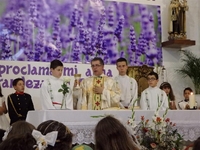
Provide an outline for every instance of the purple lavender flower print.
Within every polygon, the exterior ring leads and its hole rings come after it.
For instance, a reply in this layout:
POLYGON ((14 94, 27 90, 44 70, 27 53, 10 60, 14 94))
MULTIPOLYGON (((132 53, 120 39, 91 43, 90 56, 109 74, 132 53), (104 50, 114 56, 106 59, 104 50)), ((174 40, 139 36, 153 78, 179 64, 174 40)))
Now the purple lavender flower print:
POLYGON ((2 52, 1 56, 2 60, 10 60, 10 59, 12 55, 12 53, 10 47, 10 42, 9 31, 5 29, 1 32, 1 48, 2 52))
POLYGON ((0 2, 0 6, 6 6, 1 10, 0 29, 0 33, 7 31, 7 34, 0 34, 1 49, 0 50, 1 55, 0 59, 5 60, 42 61, 50 61, 56 58, 61 60, 64 62, 79 62, 86 63, 96 56, 102 57, 106 64, 114 64, 117 58, 122 56, 128 59, 130 64, 139 66, 145 64, 152 66, 162 64, 161 35, 161 23, 160 6, 139 4, 124 2, 113 1, 93 0, 43 0, 39 1, 35 0, 4 0, 0 2))

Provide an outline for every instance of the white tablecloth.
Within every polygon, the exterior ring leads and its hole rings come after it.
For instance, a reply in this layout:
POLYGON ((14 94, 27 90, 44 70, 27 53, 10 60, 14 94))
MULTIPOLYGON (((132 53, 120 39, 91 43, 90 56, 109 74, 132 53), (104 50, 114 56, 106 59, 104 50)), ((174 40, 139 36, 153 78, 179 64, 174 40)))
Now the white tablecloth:
MULTIPOLYGON (((88 110, 46 110, 44 111, 29 111, 27 117, 27 121, 31 123, 37 127, 38 125, 44 121, 49 120, 56 120, 63 123, 64 124, 69 128, 74 135, 73 140, 73 144, 76 143, 80 144, 85 143, 89 144, 90 143, 94 143, 94 130, 95 126, 100 119, 102 119, 101 117, 97 118, 94 118, 90 116, 108 115, 112 115, 120 120, 125 123, 126 123, 129 118, 132 114, 131 110, 102 110, 100 111, 88 110)), ((193 141, 197 139, 200 135, 200 110, 169 110, 167 115, 173 123, 176 123, 176 127, 178 130, 180 134, 184 135, 184 139, 187 140, 193 141)), ((143 116, 147 119, 151 119, 154 113, 154 111, 150 111, 136 110, 135 113, 136 121, 140 121, 141 116, 143 116)), ((164 113, 160 112, 160 115, 164 113)))

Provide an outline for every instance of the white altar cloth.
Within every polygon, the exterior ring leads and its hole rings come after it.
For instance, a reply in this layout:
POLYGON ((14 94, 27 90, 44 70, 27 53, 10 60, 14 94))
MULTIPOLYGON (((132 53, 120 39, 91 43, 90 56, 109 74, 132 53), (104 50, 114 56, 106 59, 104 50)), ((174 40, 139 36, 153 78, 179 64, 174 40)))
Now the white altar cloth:
MULTIPOLYGON (((94 130, 97 123, 103 117, 96 118, 90 117, 92 116, 107 115, 112 115, 120 120, 124 123, 126 123, 129 118, 132 114, 131 110, 99 110, 101 111, 95 110, 47 110, 43 111, 29 111, 27 117, 26 121, 30 122, 31 123, 36 127, 41 123, 47 120, 56 120, 63 123, 64 124, 69 128, 74 135, 73 138, 73 144, 77 143, 80 144, 86 143, 87 144, 96 142, 94 140, 94 130)), ((178 130, 180 134, 184 135, 184 139, 187 141, 188 140, 193 141, 200 137, 200 110, 169 110, 167 114, 167 115, 173 123, 176 123, 176 127, 178 130)), ((135 114, 136 122, 140 121, 141 116, 143 116, 147 119, 151 119, 154 113, 154 111, 135 110, 135 114)), ((161 115, 165 112, 161 111, 160 114, 161 115)))

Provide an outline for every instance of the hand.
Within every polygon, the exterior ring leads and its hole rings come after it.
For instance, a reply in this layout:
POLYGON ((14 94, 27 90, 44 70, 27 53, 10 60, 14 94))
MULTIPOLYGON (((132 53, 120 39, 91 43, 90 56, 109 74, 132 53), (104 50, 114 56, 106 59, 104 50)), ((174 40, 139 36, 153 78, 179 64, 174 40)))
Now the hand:
POLYGON ((97 86, 94 86, 93 91, 95 94, 102 94, 104 87, 100 86, 101 87, 97 86))
POLYGON ((190 109, 190 106, 187 104, 185 107, 185 109, 190 109))
POLYGON ((77 86, 80 82, 81 81, 75 80, 74 83, 74 87, 78 87, 77 86))
POLYGON ((171 110, 176 110, 176 106, 175 101, 170 101, 169 105, 170 103, 170 106, 169 106, 171 110))

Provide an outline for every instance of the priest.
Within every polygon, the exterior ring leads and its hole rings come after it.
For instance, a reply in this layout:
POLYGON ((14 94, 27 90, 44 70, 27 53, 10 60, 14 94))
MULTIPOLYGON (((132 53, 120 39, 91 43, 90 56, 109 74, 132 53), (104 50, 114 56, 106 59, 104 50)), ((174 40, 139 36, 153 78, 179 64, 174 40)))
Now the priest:
POLYGON ((80 84, 80 88, 74 88, 78 85, 76 84, 80 81, 75 80, 74 84, 73 95, 74 99, 74 103, 78 103, 75 105, 75 109, 90 110, 100 110, 112 107, 119 107, 120 94, 120 90, 114 79, 103 74, 104 66, 104 61, 99 57, 95 57, 95 58, 91 60, 91 67, 93 72, 93 76, 83 79, 80 84))

